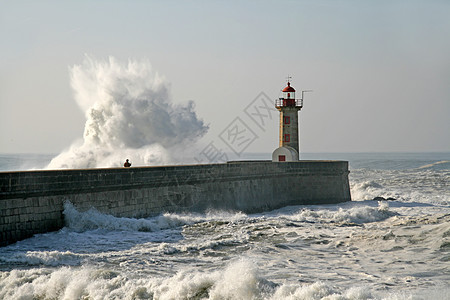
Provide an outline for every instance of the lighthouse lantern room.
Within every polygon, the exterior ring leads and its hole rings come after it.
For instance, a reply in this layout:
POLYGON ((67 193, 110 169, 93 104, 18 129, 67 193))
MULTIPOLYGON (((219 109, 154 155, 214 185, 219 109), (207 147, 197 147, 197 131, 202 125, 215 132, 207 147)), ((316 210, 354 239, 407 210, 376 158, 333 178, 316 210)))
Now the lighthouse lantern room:
POLYGON ((303 107, 303 99, 295 99, 295 89, 291 86, 289 80, 286 87, 282 91, 282 97, 275 101, 275 106, 280 113, 279 132, 279 147, 272 153, 272 161, 276 162, 291 161, 299 161, 299 141, 298 118, 298 111, 303 107))

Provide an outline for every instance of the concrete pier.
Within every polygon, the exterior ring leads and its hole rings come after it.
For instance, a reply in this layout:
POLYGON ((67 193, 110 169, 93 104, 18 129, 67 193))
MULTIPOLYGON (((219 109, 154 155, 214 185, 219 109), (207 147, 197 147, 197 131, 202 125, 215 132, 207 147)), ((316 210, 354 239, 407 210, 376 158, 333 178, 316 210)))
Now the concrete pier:
POLYGON ((93 207, 103 213, 121 217, 143 218, 153 216, 165 212, 203 212, 209 209, 239 211, 250 213, 266 211, 290 205, 303 205, 337 203, 351 200, 348 177, 348 161, 303 161, 274 163, 270 161, 243 161, 219 164, 145 167, 38 171, 0 172, 0 246, 4 246, 19 240, 30 237, 34 234, 58 230, 64 226, 63 205, 65 201, 70 201, 79 211, 85 211, 93 207))

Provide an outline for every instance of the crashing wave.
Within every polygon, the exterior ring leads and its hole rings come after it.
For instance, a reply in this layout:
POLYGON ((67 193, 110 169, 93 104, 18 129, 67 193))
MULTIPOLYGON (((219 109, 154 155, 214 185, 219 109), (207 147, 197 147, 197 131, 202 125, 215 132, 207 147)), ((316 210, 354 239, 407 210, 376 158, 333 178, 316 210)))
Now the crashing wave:
POLYGON ((128 63, 123 63, 112 57, 104 61, 98 61, 86 56, 83 64, 74 66, 70 69, 71 85, 74 90, 77 103, 81 109, 85 112, 86 120, 83 139, 76 142, 67 150, 60 154, 51 161, 47 169, 72 168, 119 167, 126 158, 130 159, 134 166, 145 165, 158 165, 176 161, 180 146, 186 149, 186 145, 192 145, 207 132, 208 126, 197 117, 193 101, 183 105, 172 104, 167 85, 162 77, 153 69, 148 61, 129 60, 128 63))

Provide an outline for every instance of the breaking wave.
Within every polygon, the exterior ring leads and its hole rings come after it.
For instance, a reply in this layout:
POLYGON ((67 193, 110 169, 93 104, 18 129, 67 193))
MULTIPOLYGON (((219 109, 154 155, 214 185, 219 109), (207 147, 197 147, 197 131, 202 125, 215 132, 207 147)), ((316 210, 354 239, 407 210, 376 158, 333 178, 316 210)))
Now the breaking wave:
POLYGON ((427 164, 417 168, 418 169, 448 169, 450 165, 450 161, 444 160, 440 161, 439 161, 429 164, 427 164))
MULTIPOLYGON (((155 277, 137 278, 136 274, 105 269, 96 269, 88 267, 75 268, 63 267, 55 270, 48 269, 15 270, 5 273, 0 280, 0 298, 5 299, 158 299, 259 299, 263 300, 318 299, 340 299, 344 300, 389 299, 403 300, 410 299, 427 299, 416 297, 408 293, 384 292, 376 292, 364 286, 356 286, 348 288, 336 288, 328 283, 321 282, 303 283, 287 283, 277 284, 264 278, 257 262, 247 258, 241 258, 231 262, 223 269, 201 272, 189 268, 178 271, 175 275, 167 277, 155 277)), ((444 294, 449 290, 435 291, 435 295, 444 294)))
POLYGON ((70 70, 71 85, 75 93, 75 99, 80 108, 85 112, 86 120, 83 139, 76 142, 67 150, 55 157, 46 168, 51 169, 72 168, 119 167, 128 157, 135 166, 164 164, 177 162, 177 153, 176 148, 194 143, 207 132, 208 128, 196 115, 194 103, 191 101, 184 105, 176 105, 172 103, 166 81, 155 71, 147 60, 130 60, 125 64, 112 57, 103 61, 97 61, 87 56, 82 64, 73 66, 70 70))
POLYGON ((136 218, 117 217, 99 212, 96 208, 91 208, 87 211, 81 212, 74 207, 72 203, 66 202, 64 205, 64 212, 66 227, 77 232, 82 232, 90 230, 101 229, 119 231, 136 231, 153 232, 166 229, 175 228, 185 225, 188 225, 206 221, 219 219, 236 220, 247 216, 241 212, 235 214, 223 212, 213 212, 206 214, 197 214, 191 213, 187 214, 165 213, 156 217, 135 219, 136 218))
POLYGON ((297 213, 291 216, 284 216, 288 219, 294 221, 317 223, 315 222, 346 224, 344 223, 360 224, 381 221, 397 214, 389 210, 389 203, 380 201, 378 203, 378 207, 365 206, 358 206, 347 208, 340 207, 336 210, 330 209, 317 209, 315 210, 308 207, 302 209, 297 213))
POLYGON ((363 200, 370 200, 374 199, 374 198, 385 194, 385 189, 384 191, 383 186, 373 181, 365 181, 363 182, 355 183, 351 183, 351 190, 352 200, 360 201, 363 200))
MULTIPOLYGON (((450 172, 447 170, 434 170, 426 168, 400 171, 396 170, 365 170, 361 169, 352 171, 350 179, 350 184, 352 199, 354 201, 378 200, 378 198, 390 200, 396 200, 404 202, 414 202, 427 203, 441 205, 449 205, 450 201, 450 196, 448 192, 448 184, 450 177, 450 172)), ((442 166, 446 164, 438 163, 442 166)))

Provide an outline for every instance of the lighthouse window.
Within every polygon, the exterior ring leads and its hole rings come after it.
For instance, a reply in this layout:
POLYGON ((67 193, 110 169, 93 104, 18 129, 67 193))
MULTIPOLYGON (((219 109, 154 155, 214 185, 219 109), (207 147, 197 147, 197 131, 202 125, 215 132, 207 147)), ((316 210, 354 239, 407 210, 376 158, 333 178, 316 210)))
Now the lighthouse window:
POLYGON ((284 137, 284 142, 290 142, 290 134, 285 134, 284 137))
POLYGON ((290 116, 284 116, 284 124, 290 124, 290 116))
POLYGON ((295 99, 295 92, 283 92, 283 98, 286 99, 295 99))

